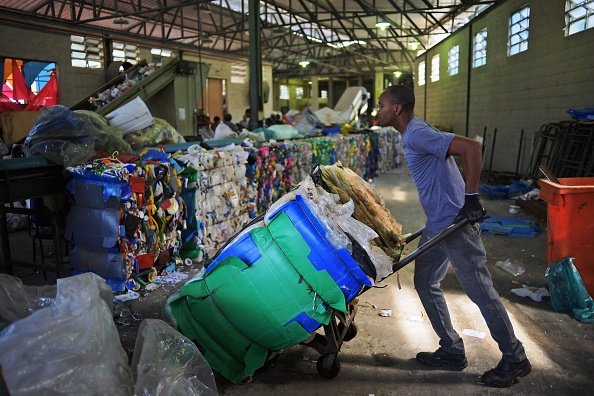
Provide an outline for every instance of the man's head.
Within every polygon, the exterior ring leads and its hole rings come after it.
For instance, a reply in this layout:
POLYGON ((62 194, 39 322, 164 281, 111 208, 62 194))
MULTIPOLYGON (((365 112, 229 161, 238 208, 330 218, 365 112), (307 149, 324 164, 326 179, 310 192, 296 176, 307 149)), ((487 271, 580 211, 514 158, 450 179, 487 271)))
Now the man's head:
POLYGON ((228 122, 232 120, 232 115, 229 113, 225 113, 223 117, 224 121, 227 121, 228 122))
POLYGON ((399 130, 403 130, 413 116, 413 112, 415 103, 415 98, 412 89, 404 85, 392 85, 382 92, 378 101, 378 120, 380 125, 385 126, 393 126, 399 130))

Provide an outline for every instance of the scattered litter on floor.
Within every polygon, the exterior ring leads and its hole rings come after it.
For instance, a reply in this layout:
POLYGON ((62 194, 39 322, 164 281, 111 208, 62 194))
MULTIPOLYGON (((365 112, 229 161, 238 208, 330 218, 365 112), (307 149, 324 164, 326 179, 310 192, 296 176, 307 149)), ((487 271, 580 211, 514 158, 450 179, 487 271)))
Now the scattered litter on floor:
POLYGON ((408 317, 409 321, 414 322, 423 322, 423 317, 420 315, 412 315, 408 317))
POLYGON ((508 212, 511 214, 517 214, 519 212, 520 206, 514 205, 510 205, 508 209, 508 212))
POLYGON ((188 279, 188 275, 187 273, 177 272, 171 272, 166 275, 162 276, 158 276, 156 280, 155 279, 155 283, 160 284, 176 284, 184 280, 188 279))
POLYGON ((525 201, 528 200, 536 200, 540 198, 540 190, 537 188, 535 188, 530 191, 526 193, 516 197, 511 197, 513 198, 517 198, 525 201))
POLYGON ((496 261, 495 266, 496 267, 504 271, 513 276, 518 276, 522 275, 525 271, 525 268, 521 266, 513 264, 510 259, 508 259, 504 260, 496 261))
POLYGON ((383 317, 388 317, 392 316, 392 310, 390 309, 381 309, 379 315, 383 317))
POLYGON ((114 301, 121 302, 129 301, 133 300, 138 299, 140 295, 136 292, 132 290, 127 290, 127 292, 113 296, 114 301))
POLYGON ((145 285, 145 289, 147 292, 155 290, 159 288, 160 286, 160 284, 154 283, 153 282, 145 285))
POLYGON ((513 237, 536 237, 541 231, 541 230, 537 223, 526 217, 502 216, 491 216, 483 221, 480 226, 483 235, 493 236, 494 235, 503 235, 513 237))
POLYGON ((523 297, 527 297, 531 298, 534 302, 541 302, 544 297, 549 297, 550 295, 549 291, 543 287, 539 288, 535 287, 531 287, 526 285, 522 285, 522 288, 516 288, 511 290, 512 293, 518 296, 523 297))
POLYGON ((468 336, 484 339, 486 335, 486 333, 479 331, 471 329, 464 329, 463 332, 463 334, 468 336))

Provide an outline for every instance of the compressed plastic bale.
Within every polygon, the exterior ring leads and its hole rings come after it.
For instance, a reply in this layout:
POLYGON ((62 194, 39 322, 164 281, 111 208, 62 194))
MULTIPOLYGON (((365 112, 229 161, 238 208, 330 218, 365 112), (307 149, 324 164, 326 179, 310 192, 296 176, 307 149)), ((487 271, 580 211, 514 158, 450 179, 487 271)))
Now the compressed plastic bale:
POLYGON ((57 292, 54 304, 34 312, 28 316, 11 324, 0 333, 0 362, 8 389, 11 395, 50 395, 54 394, 67 395, 130 395, 133 389, 132 378, 127 356, 120 343, 118 331, 113 321, 112 302, 112 293, 103 279, 94 274, 89 273, 57 280, 57 292))
POLYGON ((168 396, 189 395, 216 396, 218 392, 212 370, 203 356, 194 343, 163 321, 154 319, 146 319, 141 323, 136 341, 131 365, 135 381, 134 395, 168 396))
MULTIPOLYGON (((234 249, 226 250, 228 254, 220 261, 214 262, 203 278, 187 284, 180 291, 180 295, 169 302, 170 309, 181 331, 205 350, 205 357, 214 369, 233 382, 240 382, 253 374, 255 370, 262 366, 269 352, 283 349, 304 341, 322 324, 328 324, 332 313, 330 304, 342 311, 346 310, 344 296, 332 278, 324 271, 320 273, 315 285, 309 284, 283 253, 266 227, 258 227, 250 231, 250 238, 243 236, 241 248, 257 249, 259 254, 248 253, 255 262, 247 263, 232 255, 234 249)), ((305 261, 300 265, 312 267, 310 263, 305 263, 309 249, 295 228, 285 215, 281 214, 277 224, 294 232, 287 236, 305 252, 299 259, 305 261)))

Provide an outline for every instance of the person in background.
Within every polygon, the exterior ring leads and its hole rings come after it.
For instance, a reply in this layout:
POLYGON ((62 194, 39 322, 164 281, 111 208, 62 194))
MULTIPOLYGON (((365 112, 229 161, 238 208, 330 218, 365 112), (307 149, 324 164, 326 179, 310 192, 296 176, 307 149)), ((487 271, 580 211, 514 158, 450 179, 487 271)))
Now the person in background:
POLYGON ((280 113, 274 113, 273 116, 273 120, 274 124, 283 124, 283 122, 282 117, 280 113))
POLYGON ((244 128, 249 130, 250 129, 249 125, 251 117, 251 109, 249 108, 247 108, 243 116, 242 120, 238 122, 237 127, 240 129, 244 129, 244 128))
POLYGON ((214 131, 218 125, 221 121, 220 117, 218 116, 214 116, 213 118, 213 122, 211 127, 214 131))
POLYGON ((468 296, 479 308, 492 336, 502 353, 502 358, 496 367, 485 372, 481 377, 481 384, 492 387, 508 387, 531 372, 531 366, 521 342, 516 338, 512 324, 496 290, 486 265, 487 257, 479 232, 478 222, 482 221, 486 213, 479 200, 478 186, 482 165, 481 144, 471 139, 440 131, 413 115, 415 100, 413 91, 405 85, 392 85, 379 96, 378 119, 380 126, 392 126, 402 133, 405 157, 419 196, 421 204, 427 217, 426 226, 418 244, 422 244, 455 222, 468 219, 468 224, 416 259, 414 277, 415 287, 433 328, 440 340, 438 349, 434 352, 421 352, 416 355, 416 361, 427 366, 463 370, 467 365, 463 340, 453 327, 440 282, 445 278, 450 262, 460 284, 468 296), (464 174, 460 173, 453 156, 460 156, 464 174))
POLYGON ((233 132, 238 132, 237 124, 236 126, 232 121, 232 115, 229 113, 225 113, 223 116, 223 123, 229 127, 233 132))

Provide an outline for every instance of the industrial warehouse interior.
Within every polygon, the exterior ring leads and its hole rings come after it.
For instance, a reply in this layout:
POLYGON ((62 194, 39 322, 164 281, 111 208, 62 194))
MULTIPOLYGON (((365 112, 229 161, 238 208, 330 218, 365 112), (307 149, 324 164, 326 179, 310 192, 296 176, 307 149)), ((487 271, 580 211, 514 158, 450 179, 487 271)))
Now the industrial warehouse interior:
POLYGON ((594 84, 594 0, 340 0, 200 0, 144 1, 0 0, 0 73, 3 77, 0 99, 0 187, 3 200, 0 223, 0 395, 88 394, 141 395, 283 395, 584 394, 594 383, 591 368, 594 363, 594 84))

